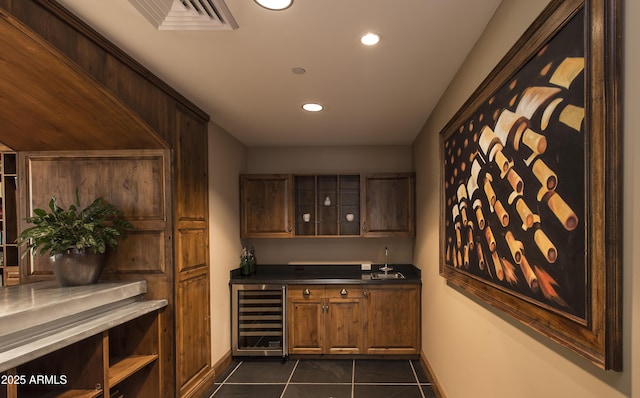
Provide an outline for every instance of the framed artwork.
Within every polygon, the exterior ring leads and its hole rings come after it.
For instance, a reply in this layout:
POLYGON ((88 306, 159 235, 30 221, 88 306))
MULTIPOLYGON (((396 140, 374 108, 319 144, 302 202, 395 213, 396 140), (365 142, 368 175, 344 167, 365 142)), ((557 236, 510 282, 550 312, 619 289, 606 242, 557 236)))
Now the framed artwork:
POLYGON ((484 300, 602 368, 621 370, 621 142, 619 0, 553 0, 440 133, 441 182, 440 273, 447 281, 484 300))

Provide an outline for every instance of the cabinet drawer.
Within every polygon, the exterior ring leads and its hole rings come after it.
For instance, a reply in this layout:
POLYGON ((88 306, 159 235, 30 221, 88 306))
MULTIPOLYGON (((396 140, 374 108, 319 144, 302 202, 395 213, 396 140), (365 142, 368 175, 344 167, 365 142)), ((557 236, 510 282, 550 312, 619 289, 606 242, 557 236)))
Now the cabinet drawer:
POLYGON ((359 285, 334 285, 330 286, 322 285, 290 285, 288 289, 288 297, 291 299, 306 299, 339 298, 363 298, 363 288, 359 285))
POLYGON ((337 286, 326 287, 325 297, 330 298, 363 298, 363 288, 359 285, 339 285, 337 286))
POLYGON ((323 285, 289 285, 287 293, 289 299, 320 299, 324 298, 325 290, 323 285))

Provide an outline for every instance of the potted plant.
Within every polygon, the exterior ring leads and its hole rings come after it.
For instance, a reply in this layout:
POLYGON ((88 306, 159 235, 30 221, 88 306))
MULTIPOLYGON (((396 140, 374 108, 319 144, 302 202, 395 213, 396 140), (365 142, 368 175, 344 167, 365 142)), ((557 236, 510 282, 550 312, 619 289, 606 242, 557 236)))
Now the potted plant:
POLYGON ((80 210, 80 200, 76 189, 76 203, 65 210, 59 206, 56 198, 52 197, 49 203, 49 212, 42 209, 34 209, 34 216, 26 218, 26 222, 35 224, 20 233, 17 240, 18 245, 25 245, 25 251, 23 255, 31 251, 35 254, 44 255, 48 254, 53 271, 60 284, 66 286, 89 284, 96 282, 101 275, 105 260, 107 248, 115 249, 118 245, 117 238, 121 236, 128 230, 134 229, 133 225, 124 219, 121 211, 100 197, 96 199, 85 208, 80 210))

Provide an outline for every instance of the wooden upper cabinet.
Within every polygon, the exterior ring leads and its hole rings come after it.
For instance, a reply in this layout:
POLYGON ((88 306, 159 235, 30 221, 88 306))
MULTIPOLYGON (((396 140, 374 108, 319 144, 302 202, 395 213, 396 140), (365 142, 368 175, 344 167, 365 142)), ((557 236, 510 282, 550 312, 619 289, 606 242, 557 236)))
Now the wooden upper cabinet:
POLYGON ((291 175, 262 174, 258 175, 240 175, 241 224, 241 238, 256 238, 293 237, 292 219, 293 209, 293 197, 292 193, 293 185, 293 179, 291 175))
POLYGON ((241 238, 335 237, 415 237, 415 175, 411 173, 386 173, 366 175, 299 175, 251 174, 241 175, 240 182, 241 217, 241 238))
POLYGON ((415 237, 415 173, 397 173, 395 174, 379 174, 363 175, 362 180, 362 202, 363 228, 362 236, 373 237, 415 237))
POLYGON ((360 175, 355 175, 295 175, 294 179, 295 235, 297 237, 313 237, 360 236, 360 175))

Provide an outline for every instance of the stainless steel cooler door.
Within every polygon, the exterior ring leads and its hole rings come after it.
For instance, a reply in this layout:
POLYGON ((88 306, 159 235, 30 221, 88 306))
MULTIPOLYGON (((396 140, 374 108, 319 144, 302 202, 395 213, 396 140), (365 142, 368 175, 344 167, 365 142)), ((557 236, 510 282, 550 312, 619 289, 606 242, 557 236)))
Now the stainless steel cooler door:
POLYGON ((286 285, 232 284, 232 355, 237 356, 280 356, 285 357, 288 353, 287 345, 286 300, 286 285))

